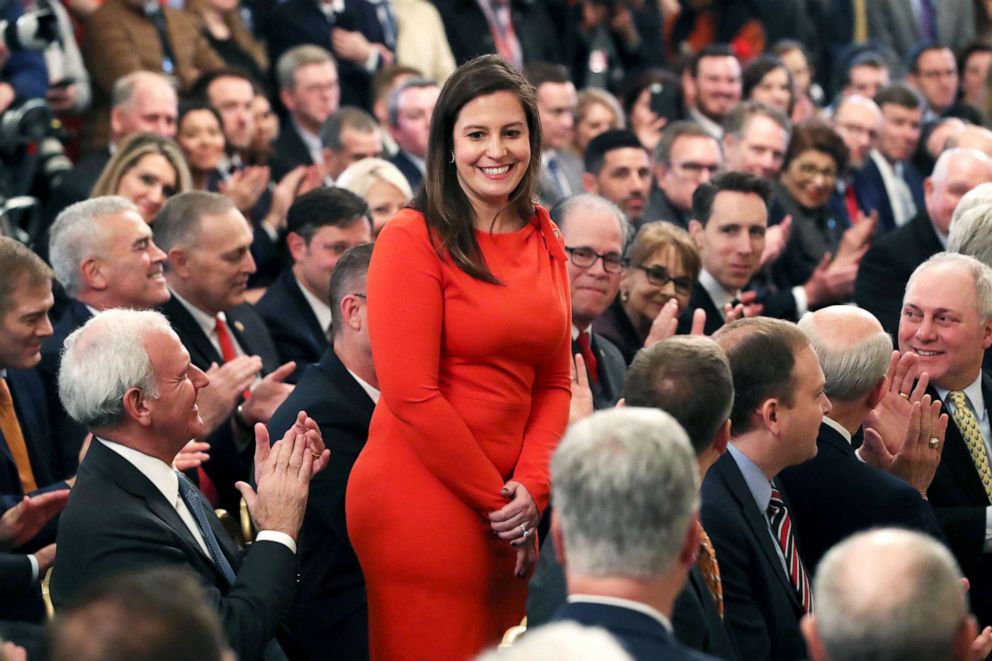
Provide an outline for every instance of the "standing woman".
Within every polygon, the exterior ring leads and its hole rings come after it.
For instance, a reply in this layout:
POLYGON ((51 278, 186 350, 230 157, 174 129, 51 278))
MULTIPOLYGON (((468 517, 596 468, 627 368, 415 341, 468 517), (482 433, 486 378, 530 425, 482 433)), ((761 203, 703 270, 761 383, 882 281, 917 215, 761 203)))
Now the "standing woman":
POLYGON ((385 226, 377 241, 368 276, 368 324, 381 397, 372 420, 368 441, 350 476, 347 498, 348 530, 368 584, 371 659, 444 661, 472 658, 524 615, 526 580, 536 555, 534 530, 549 497, 549 460, 567 423, 569 409, 570 309, 564 249, 547 212, 533 203, 540 165, 540 126, 534 90, 508 63, 496 56, 482 56, 462 66, 447 80, 432 116, 425 185, 412 204, 385 226))

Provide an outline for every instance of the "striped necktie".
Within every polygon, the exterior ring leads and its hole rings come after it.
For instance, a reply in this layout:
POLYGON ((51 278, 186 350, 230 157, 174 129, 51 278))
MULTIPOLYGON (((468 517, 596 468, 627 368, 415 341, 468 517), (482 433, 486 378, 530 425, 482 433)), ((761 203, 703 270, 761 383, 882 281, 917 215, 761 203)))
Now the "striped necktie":
POLYGON ((792 529, 792 522, 784 502, 778 489, 772 483, 771 488, 771 497, 767 510, 767 516, 773 533, 782 550, 788 569, 790 581, 799 596, 804 612, 809 615, 812 611, 811 591, 807 573, 799 555, 792 529))
POLYGON ((979 425, 977 418, 969 405, 966 394, 962 391, 952 391, 948 393, 948 398, 955 407, 952 416, 964 440, 990 502, 992 502, 992 474, 984 440, 979 425))

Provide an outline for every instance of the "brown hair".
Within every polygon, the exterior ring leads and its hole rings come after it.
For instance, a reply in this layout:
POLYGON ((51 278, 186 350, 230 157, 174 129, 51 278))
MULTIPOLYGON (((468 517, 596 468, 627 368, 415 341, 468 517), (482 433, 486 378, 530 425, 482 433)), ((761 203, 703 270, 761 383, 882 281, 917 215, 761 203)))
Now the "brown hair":
POLYGON ((701 260, 692 239, 685 230, 666 222, 654 222, 643 225, 636 235, 627 252, 627 263, 631 265, 640 265, 658 250, 662 248, 670 248, 680 260, 686 276, 690 277, 694 281, 698 278, 701 267, 701 260))
POLYGON ((534 197, 540 169, 541 129, 534 88, 504 59, 495 55, 483 55, 459 67, 447 80, 443 87, 432 117, 426 157, 424 184, 414 201, 413 206, 423 212, 427 226, 438 252, 446 251, 461 270, 474 278, 496 284, 500 283, 486 265, 475 235, 474 210, 458 180, 456 166, 451 160, 454 126, 462 108, 476 98, 504 91, 512 92, 521 103, 528 125, 530 149, 530 161, 518 186, 511 194, 508 205, 523 218, 529 218, 534 212, 534 197))
POLYGON ((192 179, 181 150, 173 140, 153 133, 139 132, 126 137, 117 148, 103 170, 90 195, 92 197, 115 195, 121 179, 148 154, 160 154, 169 161, 176 173, 176 193, 181 193, 192 189, 192 179))
POLYGON ((14 290, 39 287, 46 283, 50 283, 53 273, 49 266, 36 254, 23 244, 12 238, 0 236, 0 315, 7 314, 12 304, 14 290))

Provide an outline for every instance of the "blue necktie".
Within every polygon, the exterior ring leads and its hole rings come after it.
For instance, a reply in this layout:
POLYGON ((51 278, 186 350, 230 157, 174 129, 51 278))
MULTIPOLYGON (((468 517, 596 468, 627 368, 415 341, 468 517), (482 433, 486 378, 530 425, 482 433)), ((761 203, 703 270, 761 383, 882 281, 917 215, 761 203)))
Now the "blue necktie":
POLYGON ((214 563, 228 581, 229 586, 235 583, 236 575, 228 560, 223 553, 208 521, 197 488, 183 473, 177 473, 180 496, 186 505, 198 527, 212 559, 214 563))

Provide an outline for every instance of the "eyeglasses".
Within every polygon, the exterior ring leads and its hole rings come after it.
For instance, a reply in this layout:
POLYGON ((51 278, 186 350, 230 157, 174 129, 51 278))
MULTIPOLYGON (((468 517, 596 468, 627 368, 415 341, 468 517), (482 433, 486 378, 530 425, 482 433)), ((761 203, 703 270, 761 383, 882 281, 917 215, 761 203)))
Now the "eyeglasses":
POLYGON ((693 283, 693 279, 687 276, 675 277, 671 276, 665 267, 659 266, 652 266, 648 267, 641 265, 633 265, 637 268, 644 271, 649 282, 659 287, 663 287, 670 283, 674 285, 676 291, 685 294, 691 293, 693 283))
POLYGON ((566 247, 565 250, 570 256, 570 261, 576 266, 582 268, 591 268, 597 261, 601 259, 603 263, 603 268, 607 273, 616 274, 621 272, 623 264, 623 259, 620 253, 613 253, 599 254, 587 248, 574 248, 566 247))
POLYGON ((810 163, 798 163, 797 166, 798 173, 805 178, 812 179, 819 175, 827 179, 837 179, 837 170, 834 168, 819 168, 810 163))
POLYGON ((687 176, 696 177, 700 176, 704 171, 712 176, 719 170, 720 166, 716 164, 702 163, 693 161, 673 162, 669 163, 673 168, 680 171, 687 176))

